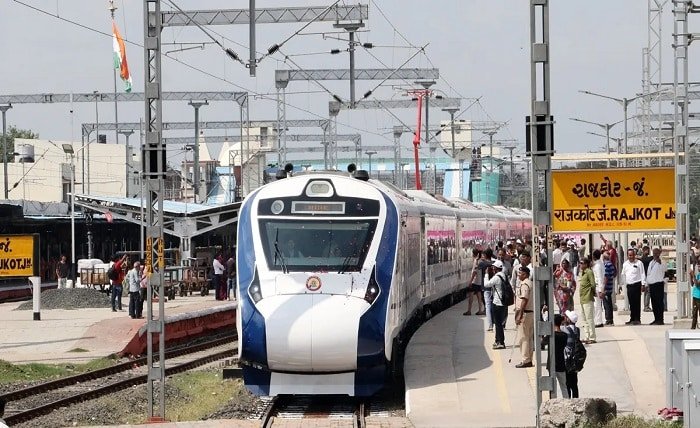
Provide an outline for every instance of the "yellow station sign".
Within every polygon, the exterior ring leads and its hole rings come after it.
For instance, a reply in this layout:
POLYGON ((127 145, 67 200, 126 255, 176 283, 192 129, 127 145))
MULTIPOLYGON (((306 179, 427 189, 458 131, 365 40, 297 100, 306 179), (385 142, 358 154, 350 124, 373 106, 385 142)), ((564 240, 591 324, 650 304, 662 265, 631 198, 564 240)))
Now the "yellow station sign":
POLYGON ((39 275, 39 234, 31 235, 0 235, 0 277, 26 277, 39 275))
POLYGON ((673 168, 638 168, 632 169, 578 170, 560 170, 552 172, 553 202, 552 227, 555 232, 627 231, 658 231, 675 230, 675 172, 673 168))

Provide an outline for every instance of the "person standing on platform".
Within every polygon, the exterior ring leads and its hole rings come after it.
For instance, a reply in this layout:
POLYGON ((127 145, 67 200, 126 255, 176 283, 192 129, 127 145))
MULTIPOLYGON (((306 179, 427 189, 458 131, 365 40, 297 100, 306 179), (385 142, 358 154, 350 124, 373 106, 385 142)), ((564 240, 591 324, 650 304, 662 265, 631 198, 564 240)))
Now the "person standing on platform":
POLYGON ((144 265, 141 265, 140 270, 140 278, 139 300, 137 309, 136 313, 138 319, 143 317, 143 309, 144 303, 147 298, 147 288, 149 285, 149 279, 150 275, 144 265))
POLYGON ((641 324, 641 292, 645 289, 646 279, 642 262, 636 258, 636 251, 630 247, 627 253, 628 258, 623 265, 622 272, 622 277, 625 282, 630 308, 630 320, 625 324, 630 325, 637 325, 641 324))
POLYGON ((484 304, 487 321, 487 331, 492 331, 494 323, 493 318, 492 304, 493 300, 492 294, 494 290, 486 287, 487 281, 490 279, 489 274, 490 270, 489 268, 494 261, 493 258, 493 252, 489 246, 482 253, 482 257, 479 263, 479 267, 482 273, 483 289, 483 294, 484 304))
POLYGON ((695 274, 693 279, 692 296, 692 318, 691 329, 696 329, 697 325, 698 315, 700 311, 700 266, 696 265, 695 270, 695 274))
MULTIPOLYGON (((562 398, 570 398, 566 380, 567 376, 564 358, 564 350, 566 346, 568 337, 566 333, 562 331, 561 327, 563 322, 564 317, 560 314, 555 314, 553 319, 554 323, 555 346, 554 361, 554 368, 557 380, 562 394, 562 398)), ((551 363, 548 363, 548 367, 551 369, 551 363)))
POLYGON ((573 308, 573 295, 576 289, 576 283, 575 278, 571 270, 568 258, 563 258, 558 270, 554 274, 554 297, 560 314, 564 314, 568 310, 573 308))
POLYGON ((603 254, 605 282, 604 289, 604 296, 603 303, 605 314, 605 325, 614 325, 613 314, 614 283, 617 271, 610 258, 610 253, 606 250, 603 254))
POLYGON ((125 264, 127 261, 127 256, 125 253, 121 258, 116 255, 113 258, 113 265, 109 267, 114 271, 114 279, 110 279, 111 287, 110 298, 112 310, 113 312, 122 311, 122 301, 121 301, 123 289, 122 285, 125 277, 125 264))
POLYGON ((138 317, 138 312, 140 296, 140 285, 141 279, 140 262, 135 261, 131 270, 127 273, 126 278, 129 294, 129 315, 132 319, 136 319, 138 317))
POLYGON ((467 289, 467 311, 463 313, 464 316, 468 316, 472 314, 471 312, 473 301, 476 297, 477 307, 476 315, 485 315, 485 311, 483 308, 482 299, 483 275, 482 269, 479 266, 482 253, 476 247, 472 251, 472 256, 473 258, 471 275, 469 285, 467 289))
POLYGON ((217 254, 212 263, 214 274, 214 282, 215 296, 216 300, 224 300, 225 296, 222 290, 223 278, 225 272, 225 268, 222 262, 221 254, 217 254))
MULTIPOLYGON (((643 264, 645 273, 648 277, 649 272, 648 269, 649 265, 653 258, 650 252, 650 248, 646 243, 642 248, 642 255, 640 256, 640 260, 643 264)), ((643 308, 644 312, 651 312, 649 288, 647 287, 643 294, 644 298, 644 306, 643 308)), ((646 284, 649 284, 648 280, 646 284)))
POLYGON ((666 263, 662 261, 660 257, 661 253, 661 249, 658 247, 654 247, 652 259, 649 263, 647 270, 646 282, 647 282, 651 303, 654 315, 654 321, 649 325, 664 325, 663 316, 664 310, 663 295, 666 277, 667 268, 666 263))
MULTIPOLYGON (((567 335, 566 347, 574 347, 576 339, 580 337, 580 331, 578 327, 575 326, 578 319, 576 312, 570 310, 565 313, 565 326, 560 329, 567 335)), ((578 372, 574 371, 566 371, 566 384, 569 398, 579 398, 578 383, 578 372)))
POLYGON ((521 363, 517 364, 515 368, 524 368, 533 366, 532 362, 534 342, 534 317, 532 299, 532 283, 529 278, 530 274, 530 269, 526 266, 520 266, 517 273, 519 282, 517 305, 515 315, 515 322, 518 327, 518 336, 522 359, 521 363))
POLYGON ((68 275, 69 273, 69 268, 66 260, 66 256, 62 254, 60 261, 57 265, 56 269, 56 273, 58 284, 58 289, 66 288, 68 275))
POLYGON ((590 262, 587 258, 583 258, 580 263, 578 282, 579 296, 583 319, 583 326, 585 334, 585 338, 584 343, 588 344, 592 343, 596 343, 596 337, 594 319, 594 297, 596 285, 594 275, 590 267, 590 262))
POLYGON ((597 249, 592 252, 593 263, 591 267, 595 280, 594 305, 594 323, 596 328, 601 328, 604 326, 603 322, 603 301, 605 297, 605 268, 603 260, 601 260, 601 251, 597 249))
POLYGON ((227 287, 226 294, 226 300, 231 300, 231 295, 234 290, 236 279, 236 270, 235 255, 235 251, 232 251, 229 257, 226 262, 227 287))
POLYGON ((490 274, 490 279, 484 283, 485 290, 492 290, 493 301, 491 306, 492 314, 492 320, 495 327, 495 341, 493 345, 493 349, 505 349, 504 324, 505 316, 507 312, 507 306, 503 305, 501 298, 503 294, 503 287, 509 287, 510 285, 502 271, 503 269, 503 264, 500 260, 496 260, 488 269, 490 274))
POLYGON ((553 241, 552 262, 552 270, 555 271, 557 270, 561 261, 563 254, 562 250, 560 247, 560 242, 557 238, 553 241))

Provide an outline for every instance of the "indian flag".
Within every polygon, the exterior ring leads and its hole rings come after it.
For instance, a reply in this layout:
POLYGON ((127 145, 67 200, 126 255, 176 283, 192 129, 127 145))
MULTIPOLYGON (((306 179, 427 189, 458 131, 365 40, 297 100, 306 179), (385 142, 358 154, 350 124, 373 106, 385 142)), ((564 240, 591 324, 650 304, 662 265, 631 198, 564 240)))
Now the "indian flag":
POLYGON ((126 50, 124 41, 118 29, 116 24, 113 19, 113 39, 114 61, 114 68, 120 70, 120 76, 125 84, 125 91, 130 92, 132 88, 132 81, 128 66, 126 55, 126 50))

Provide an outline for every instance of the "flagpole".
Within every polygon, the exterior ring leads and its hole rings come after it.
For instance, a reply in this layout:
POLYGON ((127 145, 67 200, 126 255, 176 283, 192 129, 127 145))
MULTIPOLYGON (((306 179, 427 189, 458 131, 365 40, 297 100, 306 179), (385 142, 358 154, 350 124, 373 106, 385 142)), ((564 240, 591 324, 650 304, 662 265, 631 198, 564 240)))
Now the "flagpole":
MULTIPOLYGON (((119 144, 119 137, 118 105, 117 96, 117 68, 113 66, 113 79, 114 101, 115 132, 115 144, 119 144)), ((125 193, 126 197, 129 197, 129 147, 125 144, 125 193)), ((113 24, 114 25, 116 7, 113 0, 109 0, 109 8, 113 24)))

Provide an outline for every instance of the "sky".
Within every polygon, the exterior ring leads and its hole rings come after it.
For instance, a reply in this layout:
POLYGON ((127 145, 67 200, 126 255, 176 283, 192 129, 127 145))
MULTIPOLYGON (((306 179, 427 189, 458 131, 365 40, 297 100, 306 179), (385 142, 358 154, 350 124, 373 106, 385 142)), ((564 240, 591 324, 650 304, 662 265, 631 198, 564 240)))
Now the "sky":
MULTIPOLYGON (((524 120, 530 109, 529 2, 512 0, 369 0, 369 18, 358 40, 375 44, 373 50, 357 49, 356 68, 397 67, 413 56, 405 67, 438 67, 441 75, 434 88, 451 97, 480 98, 479 103, 457 115, 464 120, 508 122, 493 139, 504 139, 524 150, 525 131, 524 120), (417 53, 416 47, 426 45, 425 51, 417 53)), ((631 97, 641 92, 642 68, 642 48, 647 46, 647 2, 639 0, 550 1, 551 107, 555 120, 555 151, 560 152, 585 152, 602 148, 606 140, 586 133, 600 128, 572 121, 570 117, 609 123, 622 119, 622 108, 615 102, 577 92, 587 90, 617 97, 631 97)), ((0 94, 113 92, 111 21, 106 0, 6 0, 0 17, 0 51, 4 60, 0 72, 0 94), (102 35, 46 14, 56 15, 108 34, 102 35)), ((246 68, 227 57, 198 27, 165 28, 163 32, 164 52, 179 47, 165 43, 207 42, 203 48, 169 53, 181 62, 163 58, 163 91, 249 91, 257 95, 251 99, 250 119, 275 119, 274 69, 348 68, 348 54, 330 55, 331 48, 346 49, 345 34, 337 33, 330 22, 314 23, 286 43, 281 50, 290 60, 279 54, 265 58, 259 63, 257 77, 250 77, 246 68)), ((69 105, 14 105, 7 115, 8 125, 33 130, 49 140, 80 140, 80 123, 96 121, 94 104, 75 104, 72 116, 69 105)), ((343 111, 338 118, 338 133, 361 133, 363 146, 392 144, 391 127, 401 123, 384 110, 343 111)), ((288 86, 288 119, 326 118, 329 95, 314 82, 293 82, 288 86)), ((143 44, 143 1, 115 0, 117 24, 127 41, 143 44)), ((243 25, 209 27, 212 36, 247 59, 248 27, 243 25)), ((268 24, 257 26, 257 49, 262 51, 294 34, 303 24, 268 24)), ((673 81, 671 5, 666 4, 663 22, 663 82, 673 81)), ((235 104, 216 102, 200 109, 200 120, 239 120, 235 104)), ((172 0, 182 9, 248 8, 248 1, 207 0, 172 0)), ((127 55, 136 91, 143 91, 143 49, 127 43, 127 55)), ((192 121, 193 112, 186 102, 164 103, 164 121, 192 121)), ((374 91, 374 99, 404 98, 407 81, 390 82, 374 91)), ((144 111, 144 103, 120 103, 119 120, 138 122, 144 111)), ((258 1, 257 7, 331 5, 331 0, 258 1)), ((321 82, 331 92, 345 99, 349 99, 349 82, 321 82)), ((415 109, 395 110, 395 115, 405 124, 415 128, 415 109)), ((113 104, 105 103, 99 106, 101 121, 114 119, 113 104)), ((357 81, 358 95, 374 88, 379 82, 357 81)), ((431 126, 450 117, 447 113, 431 110, 431 126)), ((403 134, 402 147, 410 147, 411 135, 403 134)), ((317 129, 300 129, 291 132, 318 133, 317 129)), ((168 156, 177 156, 179 148, 170 147, 168 156)), ((108 143, 114 141, 114 132, 107 132, 108 143)), ((172 8, 163 0, 163 10, 172 8)), ((620 126, 611 133, 620 136, 620 126)), ((630 117, 637 107, 631 106, 630 117)), ((124 90, 119 80, 118 91, 124 90)))

